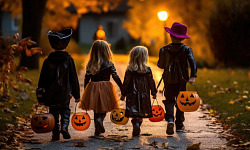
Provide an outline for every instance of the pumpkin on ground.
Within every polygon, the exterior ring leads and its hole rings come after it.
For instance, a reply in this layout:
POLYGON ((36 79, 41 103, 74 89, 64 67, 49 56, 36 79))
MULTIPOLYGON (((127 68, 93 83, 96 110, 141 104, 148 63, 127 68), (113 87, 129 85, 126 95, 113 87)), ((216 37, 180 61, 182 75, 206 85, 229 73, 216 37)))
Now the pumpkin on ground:
POLYGON ((196 111, 199 107, 200 103, 200 99, 197 93, 198 92, 192 91, 181 91, 178 96, 177 99, 177 104, 179 109, 184 112, 189 112, 196 111))
POLYGON ((36 133, 47 133, 52 131, 55 125, 55 120, 53 115, 49 113, 46 113, 42 114, 36 114, 32 116, 31 123, 32 130, 36 133))
POLYGON ((153 105, 152 108, 152 116, 154 116, 148 119, 152 122, 159 122, 163 120, 165 116, 165 113, 163 108, 161 107, 163 106, 157 105, 153 105))
POLYGON ((115 110, 114 108, 110 114, 110 120, 115 124, 120 125, 124 125, 128 122, 129 118, 125 117, 125 109, 117 108, 115 108, 115 110))
POLYGON ((83 131, 88 129, 90 125, 91 120, 89 114, 84 112, 80 112, 73 114, 73 115, 71 119, 71 123, 73 128, 78 131, 83 131))

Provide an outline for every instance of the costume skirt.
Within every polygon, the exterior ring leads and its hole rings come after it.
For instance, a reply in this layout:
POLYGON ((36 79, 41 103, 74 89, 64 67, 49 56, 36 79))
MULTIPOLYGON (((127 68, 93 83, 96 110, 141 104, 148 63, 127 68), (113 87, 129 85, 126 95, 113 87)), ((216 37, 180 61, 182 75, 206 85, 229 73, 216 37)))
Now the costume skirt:
POLYGON ((103 113, 111 111, 115 108, 119 108, 119 103, 117 102, 117 98, 114 85, 109 81, 100 81, 96 82, 89 82, 85 89, 82 96, 81 101, 78 107, 83 109, 86 110, 92 110, 96 113, 103 113))

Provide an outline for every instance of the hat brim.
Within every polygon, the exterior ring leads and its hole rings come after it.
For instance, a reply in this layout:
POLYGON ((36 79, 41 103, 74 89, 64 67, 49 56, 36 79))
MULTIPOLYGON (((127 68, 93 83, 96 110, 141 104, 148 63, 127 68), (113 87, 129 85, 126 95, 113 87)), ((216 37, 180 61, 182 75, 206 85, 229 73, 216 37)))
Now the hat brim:
POLYGON ((170 34, 175 37, 180 38, 186 39, 187 38, 192 38, 190 36, 186 34, 187 35, 182 35, 174 33, 171 31, 171 28, 165 27, 163 28, 170 34))

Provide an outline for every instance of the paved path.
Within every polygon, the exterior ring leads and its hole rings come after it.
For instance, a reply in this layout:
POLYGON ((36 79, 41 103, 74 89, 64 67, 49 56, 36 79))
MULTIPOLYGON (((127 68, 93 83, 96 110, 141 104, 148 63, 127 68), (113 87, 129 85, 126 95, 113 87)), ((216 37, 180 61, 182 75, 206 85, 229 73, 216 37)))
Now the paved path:
MULTIPOLYGON (((61 135, 61 140, 56 142, 50 142, 51 138, 51 133, 43 134, 35 134, 34 139, 38 139, 40 144, 28 144, 24 145, 24 149, 34 149, 57 150, 70 149, 74 150, 83 149, 95 150, 100 149, 110 149, 108 150, 117 149, 164 149, 162 148, 169 149, 184 150, 190 145, 200 143, 200 149, 204 150, 209 149, 228 149, 225 145, 227 141, 218 134, 222 132, 222 126, 211 123, 211 118, 208 117, 208 113, 199 109, 198 111, 194 112, 185 113, 186 122, 184 122, 185 128, 185 132, 181 133, 176 133, 169 137, 166 133, 166 126, 167 122, 165 121, 155 123, 151 122, 147 119, 144 119, 141 128, 141 137, 132 137, 132 125, 130 121, 124 126, 119 126, 112 123, 109 118, 110 113, 108 113, 104 121, 104 124, 106 131, 103 135, 103 137, 94 137, 94 130, 93 111, 89 112, 92 119, 90 127, 85 131, 75 131, 70 124, 69 131, 72 137, 70 140, 64 140, 61 135), (78 142, 78 146, 80 146, 83 144, 87 147, 76 147, 78 142)), ((127 64, 119 62, 115 62, 115 66, 120 77, 122 81, 123 80, 126 67, 127 64)), ((155 66, 150 64, 157 85, 160 79, 162 71, 155 66)), ((83 89, 84 70, 79 74, 79 78, 81 89, 82 91, 83 89)), ((165 98, 159 92, 157 96, 160 105, 164 106, 161 101, 165 98)), ((70 106, 73 113, 75 109, 75 104, 72 99, 70 106)), ((125 108, 125 102, 120 102, 121 107, 125 108)), ((117 88, 117 95, 120 96, 120 92, 117 88)), ((162 86, 158 89, 162 89, 163 84, 162 86)), ((77 109, 78 112, 82 110, 77 109)), ((114 83, 115 86, 118 86, 114 83)))

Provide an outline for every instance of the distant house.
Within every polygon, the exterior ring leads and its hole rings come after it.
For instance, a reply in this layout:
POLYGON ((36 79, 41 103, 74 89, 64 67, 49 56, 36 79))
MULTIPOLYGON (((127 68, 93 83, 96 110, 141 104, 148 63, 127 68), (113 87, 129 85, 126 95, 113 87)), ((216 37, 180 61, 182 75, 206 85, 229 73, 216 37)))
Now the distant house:
MULTIPOLYGON (((84 15, 82 17, 79 21, 79 25, 78 32, 78 37, 75 37, 80 44, 87 45, 91 45, 93 42, 93 37, 95 32, 96 32, 98 25, 102 25, 106 35, 107 41, 112 44, 114 44, 119 40, 124 39, 126 43, 130 40, 130 36, 128 32, 124 29, 123 30, 122 25, 123 21, 127 19, 126 14, 129 9, 129 8, 127 4, 127 0, 123 0, 123 3, 121 4, 115 9, 106 13, 97 14, 95 13, 91 13, 91 12, 84 15)), ((10 36, 16 33, 17 32, 21 33, 21 26, 19 22, 20 19, 21 21, 21 15, 15 18, 12 18, 10 12, 0 12, 0 36, 10 36)))
POLYGON ((86 14, 82 16, 82 17, 79 21, 79 38, 78 40, 80 44, 84 44, 88 45, 93 43, 93 37, 97 29, 98 25, 102 25, 106 35, 107 41, 111 43, 112 44, 114 44, 119 40, 123 38, 127 43, 130 38, 129 34, 126 30, 122 28, 122 25, 123 21, 127 19, 126 14, 129 8, 127 5, 127 1, 125 0, 122 4, 115 9, 106 13, 99 14, 91 13, 86 14))
POLYGON ((5 37, 14 35, 16 33, 20 31, 19 21, 21 16, 21 15, 15 18, 11 17, 11 13, 5 12, 0 12, 0 35, 5 37))

